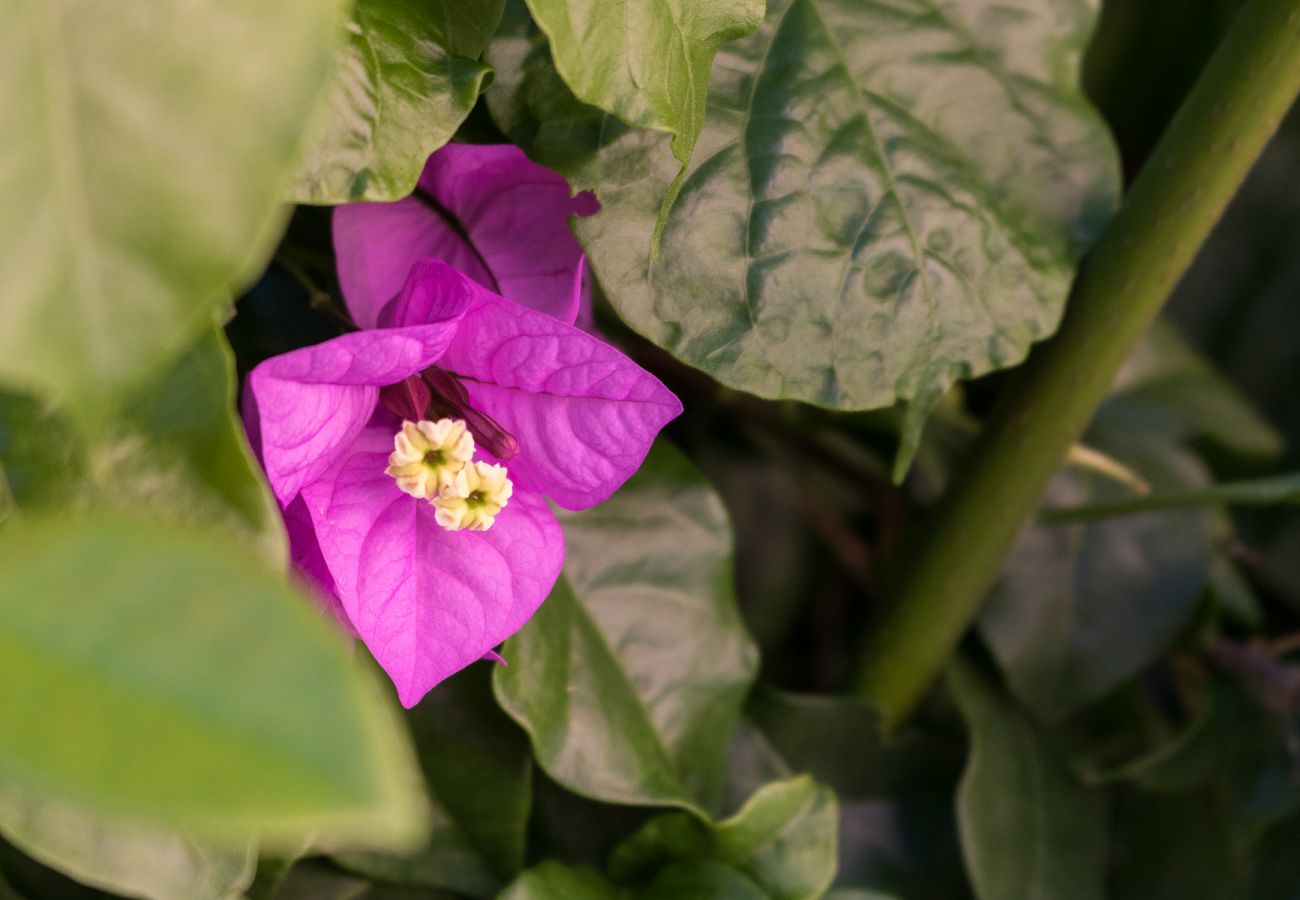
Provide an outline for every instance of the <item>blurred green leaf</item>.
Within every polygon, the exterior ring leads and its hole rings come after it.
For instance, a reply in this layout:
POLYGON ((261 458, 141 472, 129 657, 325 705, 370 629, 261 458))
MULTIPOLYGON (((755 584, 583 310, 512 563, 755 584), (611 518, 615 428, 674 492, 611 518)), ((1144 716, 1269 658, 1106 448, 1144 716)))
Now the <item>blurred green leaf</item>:
POLYGON ((705 860, 679 862, 669 866, 660 872, 651 883, 632 893, 634 900, 769 900, 770 895, 739 871, 721 863, 705 860))
POLYGON ((439 891, 376 883, 338 871, 318 862, 309 861, 294 866, 273 896, 275 900, 460 900, 459 896, 439 891))
POLYGON ((603 210, 573 226, 606 293, 626 323, 675 355, 727 384, 766 397, 787 397, 843 409, 882 408, 904 398, 927 410, 950 382, 1020 362, 1032 342, 1053 332, 1071 281, 1076 255, 1110 214, 1117 191, 1116 164, 1108 135, 1078 88, 1078 61, 1095 17, 1091 1, 973 0, 941 7, 916 0, 890 6, 856 0, 772 0, 758 33, 722 47, 713 66, 707 118, 682 188, 663 229, 660 256, 650 253, 656 217, 678 169, 662 135, 630 128, 571 97, 551 74, 545 45, 510 11, 488 54, 500 77, 487 97, 497 123, 533 156, 598 194, 603 210))
POLYGON ((531 805, 532 771, 528 740, 522 731, 498 709, 492 695, 489 666, 481 664, 465 670, 442 683, 407 714, 432 803, 431 838, 425 848, 413 855, 346 854, 334 857, 343 867, 378 880, 411 886, 447 888, 475 896, 490 896, 523 868, 527 822, 531 805))
MULTIPOLYGON (((1215 533, 1215 518, 1203 509, 1182 510, 1087 523, 1031 527, 1022 534, 1009 557, 1001 579, 979 621, 979 629, 1004 672, 1013 693, 1043 719, 1059 720, 1114 688, 1162 654, 1195 611, 1206 582, 1215 533)), ((1123 457, 1160 490, 1197 482, 1205 477, 1202 467, 1185 452, 1163 446, 1150 449, 1139 459, 1136 450, 1123 457)), ((1047 495, 1052 506, 1102 502, 1117 496, 1131 496, 1129 489, 1097 475, 1065 470, 1053 480, 1047 495)))
POLYGON ((534 19, 549 39, 557 70, 574 95, 634 126, 672 133, 672 154, 685 165, 703 126, 713 58, 723 44, 751 33, 763 22, 765 0, 695 0, 680 4, 645 4, 629 0, 527 0, 534 19))
POLYGON ((968 874, 980 900, 1009 900, 1039 898, 1058 900, 1098 900, 1106 896, 1104 882, 1107 843, 1107 793, 1082 787, 1022 713, 967 661, 958 659, 950 668, 948 683, 971 732, 971 751, 957 796, 959 825, 968 874))
POLYGON ((718 823, 706 823, 687 813, 667 813, 656 818, 612 853, 609 864, 611 874, 619 881, 633 881, 646 878, 670 861, 712 860, 736 868, 752 880, 769 900, 816 900, 824 895, 835 875, 837 814, 834 794, 805 775, 787 781, 770 783, 758 790, 735 815, 718 823))
POLYGON ((607 879, 594 869, 566 865, 557 861, 546 861, 524 872, 504 891, 498 896, 497 900, 556 900, 561 897, 567 900, 610 900, 623 895, 607 879))
POLYGON ((328 80, 330 54, 343 5, 341 1, 175 0, 126 5, 106 0, 22 0, 10 6, 0 43, 0 129, 7 137, 0 167, 0 330, 0 378, 71 406, 89 420, 101 417, 103 400, 157 372, 167 358, 212 326, 221 305, 262 269, 286 214, 278 197, 308 118, 328 80))
POLYGON ((26 396, 0 391, 0 466, 19 510, 30 512, 107 507, 145 513, 181 525, 221 526, 256 549, 270 567, 284 567, 288 553, 280 514, 253 459, 242 426, 234 412, 235 378, 233 355, 220 332, 213 329, 182 354, 162 376, 130 392, 86 438, 70 422, 26 396))
POLYGON ((31 857, 82 882, 120 894, 152 900, 232 900, 243 895, 253 878, 254 856, 250 849, 241 853, 203 846, 176 832, 108 819, 7 786, 0 788, 0 834, 31 857))
POLYGON ((0 775, 13 784, 104 812, 149 818, 199 836, 238 840, 254 833, 275 845, 311 834, 324 843, 348 839, 371 846, 407 846, 422 836, 423 810, 405 741, 372 680, 349 659, 346 648, 297 593, 212 535, 122 517, 32 520, 6 530, 0 549, 0 700, 0 775))
POLYGON ((328 105, 322 109, 310 137, 298 184, 291 198, 299 202, 334 204, 353 201, 389 201, 404 197, 412 191, 428 156, 452 137, 491 78, 491 67, 443 49, 451 45, 482 48, 481 31, 493 27, 492 3, 479 11, 471 4, 453 13, 444 2, 436 7, 418 0, 358 0, 328 105))
POLYGON ((1160 439, 1174 445, 1201 437, 1239 456, 1268 459, 1279 455, 1284 447, 1282 436, 1255 410, 1248 399, 1211 363, 1191 348, 1171 325, 1157 320, 1120 371, 1108 402, 1101 407, 1089 431, 1097 435, 1142 433, 1148 440, 1160 439))
POLYGON ((740 620, 732 594, 731 533, 721 501, 682 454, 661 439, 640 470, 614 497, 592 510, 562 514, 567 550, 566 569, 551 596, 526 627, 506 644, 502 654, 510 664, 494 672, 496 695, 503 708, 529 733, 537 761, 553 778, 576 793, 606 802, 653 806, 675 806, 704 815, 720 806, 725 789, 724 753, 757 667, 757 653, 740 620))

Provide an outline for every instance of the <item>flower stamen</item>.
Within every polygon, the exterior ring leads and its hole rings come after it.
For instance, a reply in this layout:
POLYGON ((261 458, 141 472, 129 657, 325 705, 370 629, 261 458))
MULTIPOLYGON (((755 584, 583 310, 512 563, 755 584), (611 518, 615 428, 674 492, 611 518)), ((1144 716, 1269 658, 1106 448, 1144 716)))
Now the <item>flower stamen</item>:
POLYGON ((402 491, 419 499, 434 500, 443 488, 451 484, 470 461, 474 452, 474 441, 463 420, 446 418, 433 422, 424 419, 418 422, 404 421, 401 430, 394 436, 394 451, 390 454, 386 474, 394 478, 402 491))
POLYGON ((496 517, 508 503, 513 491, 513 485, 504 466, 478 461, 465 466, 448 485, 444 486, 434 501, 437 523, 449 531, 469 530, 485 531, 492 526, 496 517))

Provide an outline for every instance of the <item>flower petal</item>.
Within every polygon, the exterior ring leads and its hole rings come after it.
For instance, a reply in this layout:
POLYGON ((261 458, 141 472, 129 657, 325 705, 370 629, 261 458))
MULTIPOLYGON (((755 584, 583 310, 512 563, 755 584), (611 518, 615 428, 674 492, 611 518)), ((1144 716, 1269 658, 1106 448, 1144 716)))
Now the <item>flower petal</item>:
POLYGON ((504 297, 567 322, 573 322, 580 302, 582 251, 568 228, 568 216, 593 214, 599 207, 590 192, 572 197, 564 177, 532 162, 516 146, 448 144, 430 157, 414 195, 394 203, 344 205, 334 210, 334 238, 341 288, 355 320, 363 327, 374 327, 384 306, 398 294, 413 263, 422 256, 441 259, 504 297))
POLYGON ((337 596, 332 576, 322 554, 315 533, 315 529, 304 501, 299 494, 282 513, 289 540, 291 559, 295 570, 307 584, 310 593, 322 610, 329 612, 350 635, 358 636, 337 596))
POLYGON ((453 299, 442 306, 440 320, 428 325, 352 333, 266 360, 249 373, 243 403, 247 430, 282 508, 288 505, 303 485, 325 471, 367 423, 376 406, 379 387, 396 383, 430 365, 441 356, 455 334, 460 312, 453 299))
POLYGON ((519 440, 520 454, 506 461, 512 479, 520 489, 542 493, 570 510, 589 507, 608 497, 637 470, 661 428, 682 411, 681 403, 663 384, 610 345, 580 329, 505 301, 445 265, 431 260, 418 269, 424 288, 404 294, 421 315, 440 315, 440 305, 468 304, 460 328, 438 366, 460 376, 474 407, 487 414, 519 440))
POLYGON ((334 469, 302 490, 324 556, 335 579, 339 596, 360 636, 395 683, 401 703, 410 708, 436 683, 486 654, 525 623, 549 593, 563 565, 563 534, 548 506, 538 496, 517 492, 487 532, 448 532, 435 523, 433 506, 401 493, 383 471, 393 436, 383 428, 366 428, 334 469))

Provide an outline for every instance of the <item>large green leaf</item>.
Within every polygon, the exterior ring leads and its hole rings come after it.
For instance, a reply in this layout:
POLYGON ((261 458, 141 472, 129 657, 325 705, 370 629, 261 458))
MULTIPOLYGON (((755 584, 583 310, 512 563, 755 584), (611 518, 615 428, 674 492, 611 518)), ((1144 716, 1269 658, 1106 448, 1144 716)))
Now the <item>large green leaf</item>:
POLYGON ((20 387, 38 389, 94 418, 104 397, 148 374, 212 324, 219 306, 262 267, 285 214, 278 200, 304 126, 328 78, 330 55, 341 12, 342 0, 164 0, 129 5, 105 0, 20 0, 8 6, 0 42, 0 131, 6 135, 0 170, 0 375, 20 387))
POLYGON ((475 59, 482 54, 500 22, 506 0, 479 0, 473 3, 466 3, 462 0, 425 0, 422 4, 423 15, 433 24, 435 40, 452 53, 464 57, 475 59))
MULTIPOLYGON (((1003 575, 978 624, 1006 676, 1012 692, 1044 719, 1061 719, 1111 690, 1162 654, 1194 613, 1206 584, 1215 538, 1215 518, 1210 511, 1192 508, 1095 522, 1032 527, 1023 533, 1009 556, 1003 575)), ((1139 456, 1133 447, 1124 458, 1159 489, 1198 483, 1206 475, 1196 460, 1176 448, 1156 447, 1139 456)), ((1068 471, 1057 476, 1047 492, 1050 504, 1072 506, 1131 496, 1131 489, 1099 475, 1068 471)))
POLYGON ((287 554, 283 527, 278 510, 254 461, 241 425, 234 413, 235 379, 233 356, 221 333, 214 330, 202 336, 159 377, 128 393, 85 439, 72 424, 27 396, 0 391, 0 476, 8 481, 9 491, 18 507, 28 511, 109 506, 116 510, 130 509, 183 525, 222 526, 260 552, 270 566, 283 566, 287 554))
POLYGON ((879 408, 901 398, 927 405, 952 381, 1014 364, 1057 324, 1079 250, 1094 235, 1116 202, 1116 164, 1105 130, 1078 88, 1077 62, 1095 17, 1093 0, 909 0, 888 4, 865 0, 774 0, 758 33, 722 47, 714 64, 706 122, 679 197, 665 223, 658 259, 651 252, 656 216, 677 170, 662 136, 631 129, 564 94, 542 41, 512 14, 488 54, 500 77, 488 96, 496 120, 539 161, 566 172, 579 188, 595 189, 603 210, 573 226, 604 289, 623 318, 640 333, 727 384, 769 397, 789 397, 837 408, 879 408))
POLYGON ((957 796, 960 829, 967 870, 979 900, 1100 900, 1106 895, 1103 882, 1107 848, 1107 797, 1105 792, 1084 788, 1046 744, 1028 720, 968 662, 958 660, 950 671, 949 684, 971 732, 971 751, 957 796))
POLYGON ((725 787, 724 752, 757 666, 756 650, 744 630, 732 594, 731 534, 721 502, 690 463, 661 439, 641 469, 614 497, 590 511, 562 514, 568 557, 560 582, 534 618, 502 651, 510 665, 494 672, 497 696, 503 708, 529 732, 537 761, 554 778, 575 793, 613 803, 675 806, 703 814, 720 806, 725 787))
POLYGON ((254 854, 214 849, 190 841, 180 833, 105 818, 10 787, 0 788, 0 835, 32 857, 84 883, 125 895, 153 900, 231 900, 242 895, 253 878, 254 854))
POLYGON ((723 44, 752 33, 763 21, 764 0, 693 0, 662 2, 643 0, 527 0, 534 19, 549 38, 558 72, 579 99, 614 114, 631 125, 672 133, 672 153, 685 165, 703 126, 713 57, 723 44))
POLYGON ((238 839, 254 832, 277 844, 314 834, 325 842, 351 838, 363 844, 406 846, 420 836, 424 813, 406 743, 372 681, 304 598, 222 542, 220 535, 140 522, 118 514, 110 518, 30 520, 6 529, 0 554, 0 776, 18 786, 104 812, 156 820, 204 836, 238 839))
POLYGON ((816 900, 824 895, 835 875, 837 812, 834 794, 805 775, 790 780, 771 783, 758 790, 735 815, 718 823, 706 823, 687 813, 669 813, 658 817, 614 851, 610 859, 610 871, 620 882, 644 879, 672 861, 708 860, 723 863, 744 873, 771 900, 816 900))
POLYGON ((431 692, 407 715, 432 803, 431 839, 421 851, 408 857, 353 853, 335 858, 348 869, 388 882, 419 887, 447 888, 475 896, 490 896, 523 868, 527 822, 531 804, 532 768, 527 737, 495 705, 487 665, 476 665, 456 675, 431 692))
POLYGON ((480 11, 467 4, 464 11, 454 14, 418 0, 358 0, 329 104, 322 109, 305 154, 302 173, 292 198, 300 202, 334 204, 352 201, 391 201, 411 193, 428 156, 453 135, 490 79, 490 67, 443 48, 451 45, 483 48, 477 32, 493 27, 492 4, 480 11))

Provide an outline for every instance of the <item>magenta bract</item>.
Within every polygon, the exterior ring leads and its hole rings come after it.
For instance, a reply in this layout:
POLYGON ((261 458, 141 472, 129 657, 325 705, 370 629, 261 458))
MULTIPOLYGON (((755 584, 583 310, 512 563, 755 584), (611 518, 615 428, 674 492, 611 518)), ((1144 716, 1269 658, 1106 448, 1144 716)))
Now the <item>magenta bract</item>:
MULTIPOLYGON (((515 148, 450 146, 433 156, 420 185, 461 225, 442 230, 416 213, 436 214, 424 201, 342 207, 336 213, 336 247, 349 309, 362 330, 267 360, 250 373, 244 397, 245 423, 286 519, 296 568, 311 580, 344 626, 361 638, 393 680, 402 704, 412 706, 437 682, 486 654, 524 624, 548 594, 564 562, 563 534, 546 501, 574 510, 603 501, 638 468, 659 430, 682 410, 678 401, 660 382, 606 343, 572 325, 581 294, 582 256, 565 223, 569 215, 594 209, 594 200, 571 199, 563 179, 527 161, 515 148), (479 442, 476 459, 498 462, 485 447, 508 447, 514 494, 487 531, 450 531, 436 522, 433 504, 403 492, 384 470, 402 421, 380 402, 381 392, 408 381, 437 388, 474 426, 498 429, 479 442), (444 260, 426 258, 434 251, 470 268, 472 278, 444 260), (484 285, 486 281, 516 295, 509 300, 484 285), (402 281, 392 288, 393 273, 404 265, 402 281)), ((411 391, 423 403, 428 391, 411 391)))

